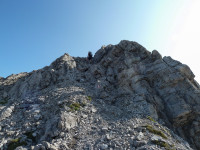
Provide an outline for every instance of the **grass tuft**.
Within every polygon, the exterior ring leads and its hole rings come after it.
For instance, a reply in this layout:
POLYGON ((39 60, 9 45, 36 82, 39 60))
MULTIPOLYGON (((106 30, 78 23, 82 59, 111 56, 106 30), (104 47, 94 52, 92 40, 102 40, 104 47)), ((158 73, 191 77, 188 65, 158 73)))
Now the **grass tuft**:
POLYGON ((172 146, 167 143, 163 141, 155 140, 151 141, 152 143, 160 146, 161 147, 163 147, 167 150, 176 150, 173 148, 173 144, 172 146))
POLYGON ((148 117, 146 118, 153 122, 157 122, 150 116, 146 116, 148 117))
POLYGON ((79 103, 73 103, 70 105, 69 106, 70 109, 71 107, 71 111, 76 111, 80 110, 80 106, 81 107, 79 103))
POLYGON ((144 127, 146 127, 148 131, 152 133, 160 136, 164 138, 165 139, 167 139, 166 135, 161 131, 159 130, 154 129, 152 126, 148 125, 146 126, 144 127))

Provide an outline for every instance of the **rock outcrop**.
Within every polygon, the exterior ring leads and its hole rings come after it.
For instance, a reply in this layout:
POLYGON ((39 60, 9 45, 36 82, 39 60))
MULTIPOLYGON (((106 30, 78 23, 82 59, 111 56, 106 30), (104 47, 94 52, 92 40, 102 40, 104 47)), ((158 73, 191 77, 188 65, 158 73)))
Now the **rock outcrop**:
POLYGON ((144 47, 135 42, 122 40, 119 44, 105 46, 98 50, 91 60, 87 60, 86 58, 72 57, 66 54, 57 59, 49 66, 27 73, 22 73, 4 78, 0 77, 0 149, 11 149, 24 150, 28 149, 41 150, 55 150, 80 149, 90 150, 97 149, 106 150, 125 149, 136 150, 152 149, 156 150, 167 149, 187 150, 192 149, 200 149, 200 86, 194 79, 194 75, 188 66, 181 63, 169 57, 162 57, 156 49, 151 52, 147 51, 144 47))

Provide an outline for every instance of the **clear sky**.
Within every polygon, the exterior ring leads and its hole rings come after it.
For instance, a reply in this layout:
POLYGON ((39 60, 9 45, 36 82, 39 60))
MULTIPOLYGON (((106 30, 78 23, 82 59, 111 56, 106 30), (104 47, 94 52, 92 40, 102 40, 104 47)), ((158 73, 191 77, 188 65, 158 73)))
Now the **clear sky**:
POLYGON ((90 0, 5 0, 0 0, 0 76, 5 77, 13 73, 28 72, 44 67, 65 53, 68 53, 72 56, 86 57, 88 51, 96 52, 102 45, 116 44, 125 39, 138 42, 150 51, 156 49, 164 56, 170 56, 188 65, 196 75, 197 79, 200 83, 200 71, 199 67, 200 61, 200 37, 200 0, 100 0, 98 1, 90 0))

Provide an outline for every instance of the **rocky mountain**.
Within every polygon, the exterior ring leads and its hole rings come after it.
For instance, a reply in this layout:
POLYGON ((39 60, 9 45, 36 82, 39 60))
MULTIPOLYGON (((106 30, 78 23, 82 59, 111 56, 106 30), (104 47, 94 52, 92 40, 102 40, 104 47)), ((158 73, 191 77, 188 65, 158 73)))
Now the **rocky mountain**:
POLYGON ((194 75, 188 66, 181 63, 169 57, 163 57, 154 49, 151 53, 138 43, 124 40, 118 44, 106 46, 97 51, 93 58, 89 60, 85 58, 76 57, 72 57, 66 54, 55 60, 51 65, 35 71, 8 76, 7 78, 0 78, 0 148, 3 150, 66 150, 162 150, 185 150, 200 149, 200 86, 194 79, 194 75))

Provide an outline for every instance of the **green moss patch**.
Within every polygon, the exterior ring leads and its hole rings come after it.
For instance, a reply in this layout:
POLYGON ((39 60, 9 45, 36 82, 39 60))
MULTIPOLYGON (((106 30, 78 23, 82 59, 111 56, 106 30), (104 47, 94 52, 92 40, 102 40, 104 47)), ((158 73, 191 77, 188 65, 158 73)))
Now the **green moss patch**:
POLYGON ((144 127, 146 127, 148 131, 152 133, 160 136, 164 138, 165 139, 167 139, 166 135, 161 131, 159 130, 154 129, 152 126, 148 125, 146 126, 144 127))

